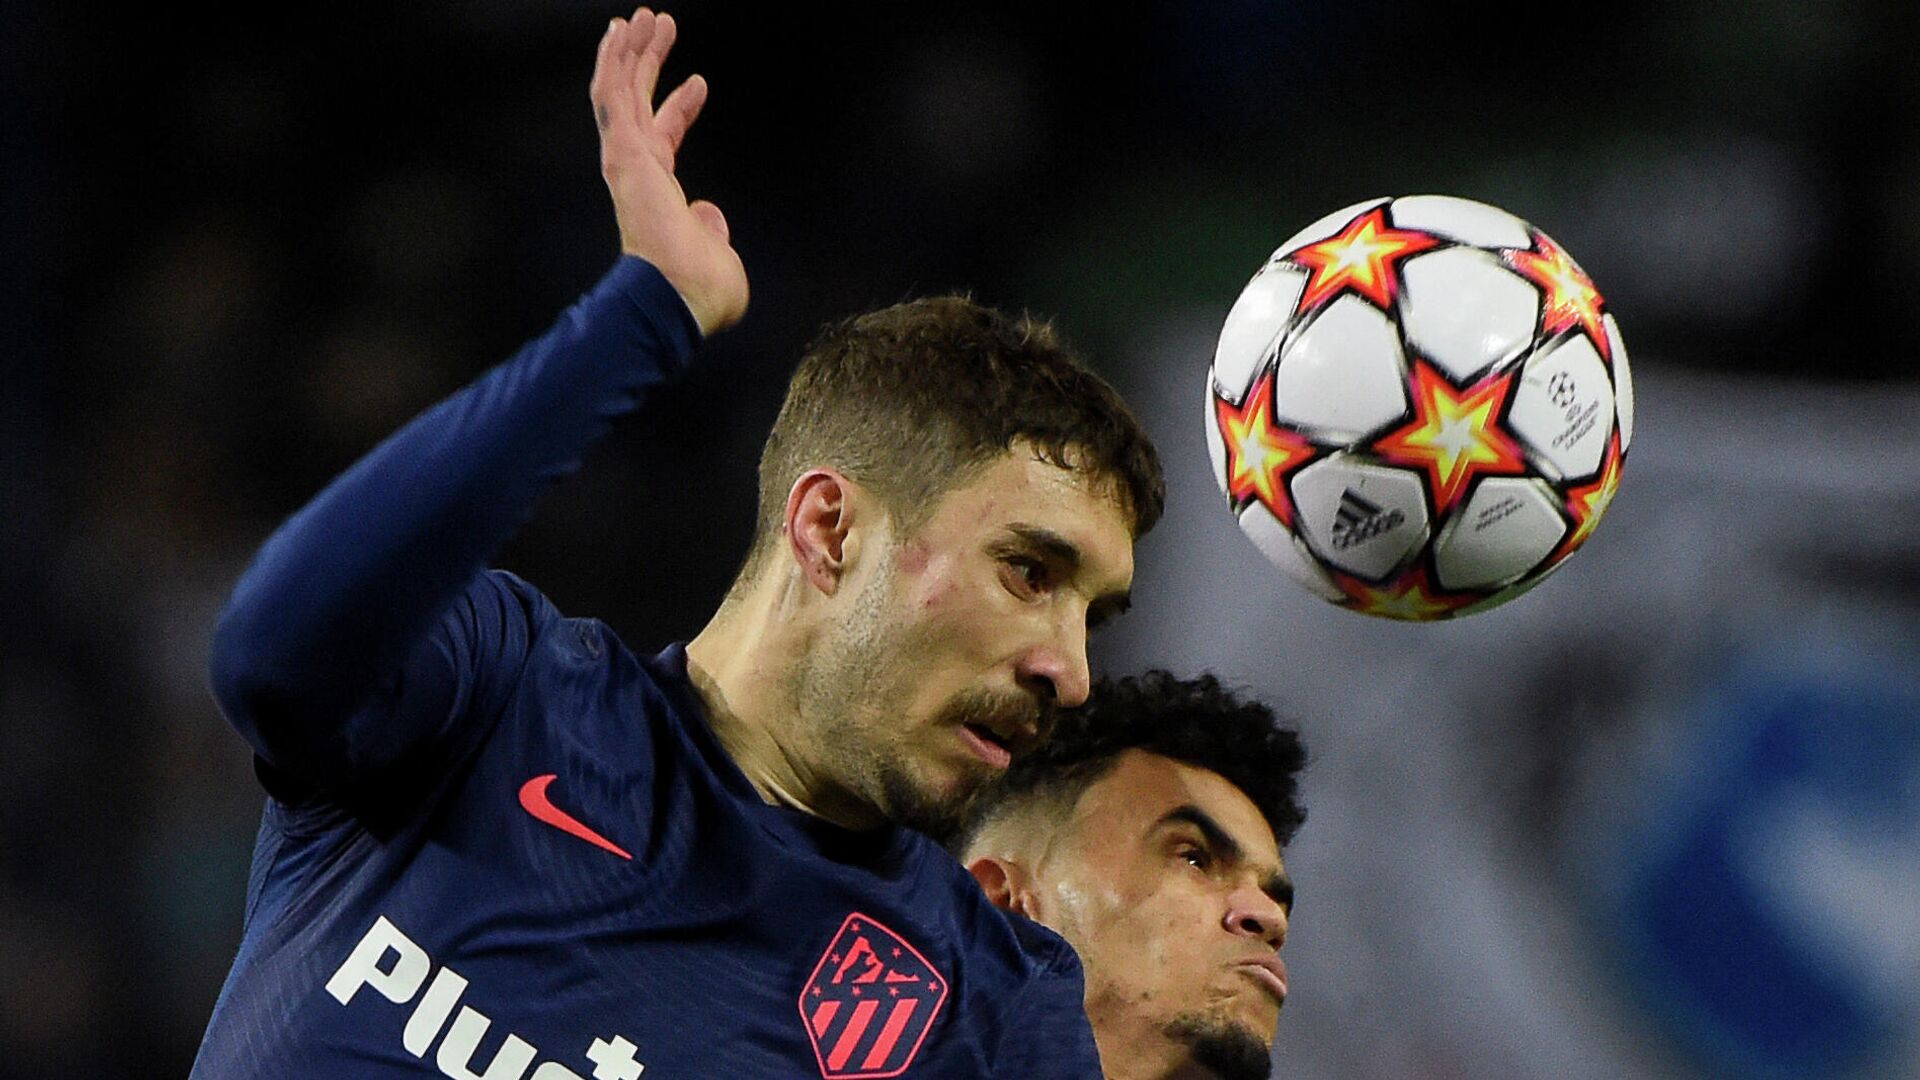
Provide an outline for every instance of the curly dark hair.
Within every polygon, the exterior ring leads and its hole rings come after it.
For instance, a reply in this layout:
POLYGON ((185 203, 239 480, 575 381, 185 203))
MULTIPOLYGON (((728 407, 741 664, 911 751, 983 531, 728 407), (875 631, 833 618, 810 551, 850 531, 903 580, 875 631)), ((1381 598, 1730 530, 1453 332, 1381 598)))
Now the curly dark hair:
POLYGON ((1085 365, 1048 322, 1027 316, 1012 316, 957 294, 913 300, 827 325, 808 347, 789 384, 788 393, 764 447, 759 466, 759 507, 748 572, 778 541, 786 498, 797 476, 816 466, 832 466, 874 489, 909 533, 947 490, 968 478, 972 470, 1025 441, 1044 461, 1080 470, 1111 483, 1138 539, 1162 514, 1165 495, 1161 464, 1149 435, 1113 388, 1085 365))
POLYGON ((972 801, 965 825, 950 840, 949 849, 961 853, 991 821, 1012 809, 1046 797, 1070 806, 1087 787, 1111 770, 1124 750, 1138 749, 1214 772, 1238 787, 1265 817, 1281 847, 1291 842, 1307 813, 1298 800, 1298 775, 1307 757, 1297 729, 1280 722, 1270 707, 1227 690, 1212 673, 1184 679, 1157 668, 1135 676, 1097 681, 1085 706, 1059 712, 1056 730, 1042 746, 1020 758, 972 801))

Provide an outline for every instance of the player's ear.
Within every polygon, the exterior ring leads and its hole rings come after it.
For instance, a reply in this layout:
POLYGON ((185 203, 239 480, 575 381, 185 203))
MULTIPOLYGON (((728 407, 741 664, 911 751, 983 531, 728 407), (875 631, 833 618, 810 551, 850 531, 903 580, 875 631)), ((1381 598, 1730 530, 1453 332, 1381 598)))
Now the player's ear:
POLYGON ((853 526, 858 492, 854 483, 835 469, 817 468, 800 475, 790 490, 785 510, 784 530, 795 564, 813 585, 826 595, 834 595, 845 574, 851 554, 850 534, 853 526))
POLYGON ((1001 909, 1032 917, 1032 903, 1024 882, 1024 875, 1018 864, 995 856, 979 856, 968 863, 966 868, 980 885, 990 902, 1001 909))

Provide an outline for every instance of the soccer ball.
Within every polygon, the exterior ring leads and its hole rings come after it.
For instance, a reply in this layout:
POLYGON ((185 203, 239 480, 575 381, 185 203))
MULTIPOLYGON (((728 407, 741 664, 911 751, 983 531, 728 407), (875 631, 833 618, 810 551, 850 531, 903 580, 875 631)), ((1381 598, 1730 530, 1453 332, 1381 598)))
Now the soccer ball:
POLYGON ((1209 372, 1206 429, 1215 474, 1241 527, 1269 559, 1318 596, 1356 611, 1411 621, 1448 618, 1502 604, 1539 582, 1588 539, 1613 497, 1632 435, 1633 401, 1628 356, 1614 319, 1586 272, 1544 233, 1502 209, 1453 196, 1423 195, 1369 200, 1327 216, 1283 243, 1245 287, 1226 318, 1209 372))

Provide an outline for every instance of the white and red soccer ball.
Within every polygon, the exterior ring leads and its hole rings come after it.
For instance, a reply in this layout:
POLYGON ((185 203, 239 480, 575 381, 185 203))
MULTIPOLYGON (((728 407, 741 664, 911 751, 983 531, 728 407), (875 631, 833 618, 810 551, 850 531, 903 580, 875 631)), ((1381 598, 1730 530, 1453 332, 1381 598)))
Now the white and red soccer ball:
POLYGON ((1499 208, 1453 196, 1424 195, 1370 200, 1326 216, 1283 244, 1249 282, 1228 314, 1209 373, 1206 427, 1215 473, 1243 530, 1268 558, 1320 597, 1361 612, 1409 620, 1442 619, 1498 605, 1537 583, 1587 540, 1614 495, 1632 434, 1633 398, 1627 353, 1612 315, 1586 273, 1543 232, 1499 208))

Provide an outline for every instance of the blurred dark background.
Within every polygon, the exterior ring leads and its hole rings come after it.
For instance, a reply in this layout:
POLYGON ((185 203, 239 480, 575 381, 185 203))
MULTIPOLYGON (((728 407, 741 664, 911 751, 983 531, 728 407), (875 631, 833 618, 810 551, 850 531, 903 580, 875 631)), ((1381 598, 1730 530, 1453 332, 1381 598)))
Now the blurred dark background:
MULTIPOLYGON (((1500 205, 1534 222, 1579 256, 1621 319, 1641 382, 1723 378, 1771 388, 1738 424, 1787 423, 1799 393, 1892 394, 1894 421, 1911 426, 1920 212, 1920 67, 1912 4, 1883 0, 1508 5, 1215 3, 743 5, 687 0, 668 80, 704 72, 714 94, 681 159, 685 188, 724 207, 755 287, 747 322, 710 343, 698 371, 614 435, 500 556, 571 612, 604 617, 638 650, 691 635, 734 572, 752 517, 752 463, 799 347, 828 318, 942 289, 1044 313, 1123 386, 1147 384, 1155 363, 1187 369, 1193 421, 1209 344, 1154 354, 1169 324, 1214 325, 1274 244, 1320 214, 1369 196, 1443 191, 1500 205)), ((126 7, 11 0, 0 7, 0 357, 0 539, 0 1072, 22 1076, 183 1076, 237 940, 259 790, 203 688, 205 638, 233 580, 274 523, 396 425, 533 337, 612 262, 617 247, 584 89, 609 4, 496 0, 323 7, 126 7)), ((1878 458, 1902 513, 1912 508, 1913 461, 1878 458)), ((1331 1055, 1312 1075, 1389 1075, 1331 1055)), ((1403 1075, 1451 1075, 1430 1061, 1403 1075)))

